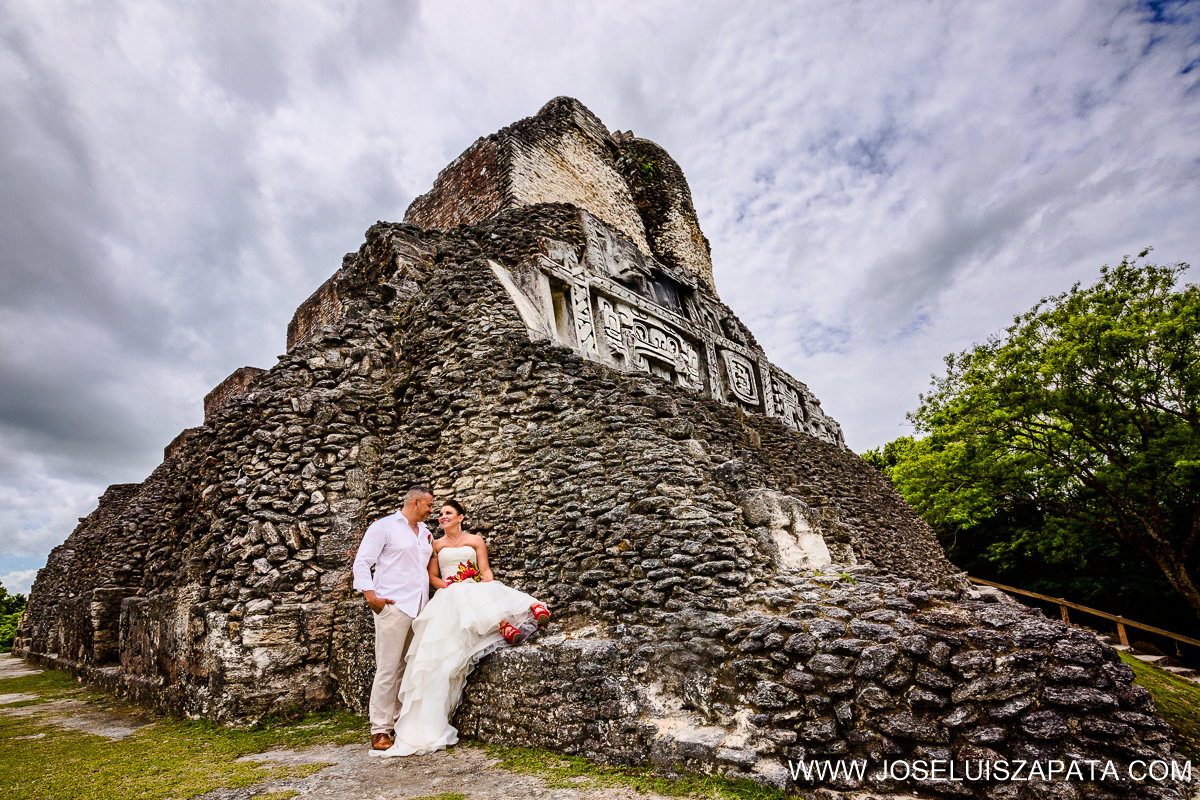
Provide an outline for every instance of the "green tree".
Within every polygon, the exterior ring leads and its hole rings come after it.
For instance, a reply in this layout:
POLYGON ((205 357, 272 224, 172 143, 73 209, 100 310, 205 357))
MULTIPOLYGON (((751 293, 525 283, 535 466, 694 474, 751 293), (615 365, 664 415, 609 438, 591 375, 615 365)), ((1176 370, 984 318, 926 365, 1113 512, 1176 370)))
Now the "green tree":
POLYGON ((15 632, 21 613, 25 608, 26 599, 22 594, 10 595, 5 587, 0 583, 0 650, 6 651, 11 648, 15 637, 15 632))
POLYGON ((26 603, 26 599, 24 595, 18 594, 12 596, 0 582, 0 616, 8 615, 21 612, 24 608, 26 603))
POLYGON ((1010 526, 991 556, 1003 559, 1003 544, 1039 539, 1035 545, 1062 558, 1079 558, 1107 535, 1151 564, 1200 617, 1200 592, 1195 577, 1200 521, 1200 290, 1191 284, 1177 286, 1185 264, 1166 267, 1140 263, 1148 251, 1113 268, 1103 267, 1098 283, 1043 300, 999 336, 945 359, 947 369, 909 417, 921 439, 897 440, 881 451, 867 457, 888 472, 900 492, 938 531, 978 531, 999 522, 1010 526))

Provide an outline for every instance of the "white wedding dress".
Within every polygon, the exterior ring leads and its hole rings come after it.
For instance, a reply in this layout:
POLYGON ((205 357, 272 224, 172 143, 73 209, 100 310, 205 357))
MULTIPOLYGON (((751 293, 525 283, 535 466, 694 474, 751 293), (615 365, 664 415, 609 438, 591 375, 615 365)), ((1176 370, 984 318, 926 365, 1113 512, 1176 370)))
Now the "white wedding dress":
MULTIPOLYGON (((480 582, 464 581, 439 590, 412 624, 413 636, 405 658, 406 665, 400 687, 401 711, 396 723, 394 745, 387 750, 370 752, 385 757, 430 753, 457 743, 459 732, 448 721, 461 700, 467 676, 481 658, 496 649, 508 644, 499 631, 499 623, 506 620, 525 635, 538 627, 530 606, 538 602, 536 598, 495 581, 480 582)), ((444 547, 438 553, 439 571, 443 579, 456 574, 460 563, 470 561, 477 566, 478 560, 474 547, 466 545, 459 547, 444 547)))

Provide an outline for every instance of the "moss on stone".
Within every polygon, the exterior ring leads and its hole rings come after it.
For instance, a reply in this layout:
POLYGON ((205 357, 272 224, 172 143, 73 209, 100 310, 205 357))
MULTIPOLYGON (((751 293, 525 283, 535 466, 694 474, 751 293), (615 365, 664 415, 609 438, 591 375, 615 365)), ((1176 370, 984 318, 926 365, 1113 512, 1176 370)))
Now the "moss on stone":
POLYGON ((1149 691, 1153 696, 1160 715, 1172 726, 1175 732, 1175 748, 1191 761, 1200 761, 1200 685, 1178 677, 1125 653, 1120 653, 1121 659, 1133 669, 1136 676, 1134 682, 1149 691))
POLYGON ((480 745, 496 760, 498 768, 541 778, 548 787, 583 789, 613 787, 625 787, 641 793, 653 793, 673 797, 698 797, 719 800, 781 800, 795 797, 745 779, 735 780, 716 775, 675 778, 664 777, 652 767, 637 768, 599 765, 582 757, 566 756, 540 749, 489 745, 480 745))

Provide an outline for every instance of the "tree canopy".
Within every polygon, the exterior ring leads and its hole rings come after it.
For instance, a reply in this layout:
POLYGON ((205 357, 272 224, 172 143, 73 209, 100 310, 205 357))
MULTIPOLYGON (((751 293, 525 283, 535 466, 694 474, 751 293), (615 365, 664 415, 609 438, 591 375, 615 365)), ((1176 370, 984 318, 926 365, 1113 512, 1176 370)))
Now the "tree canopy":
POLYGON ((11 647, 14 639, 15 631, 20 615, 25 605, 26 599, 22 594, 10 595, 4 586, 0 583, 0 651, 5 651, 11 647))
POLYGON ((25 596, 20 594, 14 595, 9 594, 8 590, 0 582, 0 616, 14 614, 23 611, 26 600, 25 596))
POLYGON ((1197 542, 1200 537, 1200 290, 1179 280, 1187 265, 1155 266, 1143 262, 1148 251, 1115 267, 1103 267, 1098 283, 1044 299, 999 336, 945 359, 946 368, 909 418, 922 438, 901 438, 866 456, 888 473, 900 492, 944 536, 995 528, 1005 530, 993 543, 992 558, 1004 558, 1004 545, 1041 537, 1037 545, 1051 558, 1079 559, 1098 548, 1138 554, 1200 617, 1200 591, 1196 580, 1197 542))

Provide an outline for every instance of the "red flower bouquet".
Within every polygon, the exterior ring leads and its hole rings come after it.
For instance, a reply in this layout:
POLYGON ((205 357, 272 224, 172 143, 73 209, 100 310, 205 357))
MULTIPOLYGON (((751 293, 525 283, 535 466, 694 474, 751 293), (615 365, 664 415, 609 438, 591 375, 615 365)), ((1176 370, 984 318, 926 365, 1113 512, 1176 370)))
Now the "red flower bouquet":
POLYGON ((450 584, 458 582, 469 581, 480 582, 482 579, 480 574, 474 563, 470 562, 460 562, 457 572, 445 580, 450 584))

